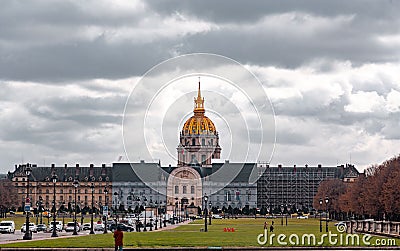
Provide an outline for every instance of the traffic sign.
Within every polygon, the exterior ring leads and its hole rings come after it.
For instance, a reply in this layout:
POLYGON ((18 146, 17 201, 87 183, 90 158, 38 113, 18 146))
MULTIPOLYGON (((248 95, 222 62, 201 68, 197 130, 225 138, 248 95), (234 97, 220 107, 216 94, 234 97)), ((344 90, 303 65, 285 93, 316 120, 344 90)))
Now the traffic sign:
POLYGON ((26 204, 24 208, 25 213, 26 212, 30 212, 31 211, 30 206, 30 204, 26 204))
POLYGON ((103 215, 108 215, 108 206, 103 206, 103 215))

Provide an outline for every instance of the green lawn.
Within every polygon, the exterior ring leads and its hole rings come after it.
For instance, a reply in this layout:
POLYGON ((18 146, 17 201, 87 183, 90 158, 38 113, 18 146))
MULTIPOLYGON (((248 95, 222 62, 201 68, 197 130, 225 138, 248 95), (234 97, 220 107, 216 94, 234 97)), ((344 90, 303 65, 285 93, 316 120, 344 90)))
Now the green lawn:
MULTIPOLYGON (((218 220, 213 220, 208 232, 200 232, 200 229, 205 227, 203 221, 198 220, 190 224, 181 226, 171 230, 158 232, 125 233, 124 238, 124 243, 126 247, 161 247, 170 246, 174 247, 213 246, 260 246, 257 242, 257 236, 263 232, 263 227, 264 219, 222 219, 218 220), (224 232, 224 228, 234 228, 235 232, 224 232)), ((0 245, 0 247, 113 247, 113 242, 112 233, 106 234, 89 235, 69 238, 61 238, 48 240, 24 242, 0 245)), ((288 219, 288 226, 280 226, 280 219, 274 219, 275 223, 275 232, 276 236, 283 233, 288 236, 293 233, 300 235, 305 234, 315 234, 318 243, 321 234, 319 231, 319 221, 314 219, 288 219)), ((332 223, 330 223, 330 230, 334 233, 338 233, 332 223)), ((377 237, 373 237, 369 242, 374 243, 377 237)), ((274 246, 279 246, 275 236, 274 246)), ((329 242, 325 241, 323 246, 328 246, 329 242)), ((267 224, 271 224, 270 218, 267 224)), ((400 244, 397 239, 396 245, 400 244)))

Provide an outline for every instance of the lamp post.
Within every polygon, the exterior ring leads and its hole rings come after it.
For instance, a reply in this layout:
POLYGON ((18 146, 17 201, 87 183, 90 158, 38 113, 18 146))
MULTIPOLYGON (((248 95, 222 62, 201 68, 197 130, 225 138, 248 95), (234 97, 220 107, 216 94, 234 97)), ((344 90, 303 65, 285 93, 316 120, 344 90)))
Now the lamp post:
POLYGON ((104 215, 105 214, 104 230, 104 234, 107 234, 107 227, 108 206, 107 202, 108 204, 108 190, 107 185, 106 185, 103 192, 104 192, 105 196, 105 207, 103 209, 103 213, 104 215), (104 213, 104 211, 105 208, 107 211, 104 213))
POLYGON ((210 209, 209 218, 209 225, 213 224, 212 223, 211 221, 212 215, 211 216, 212 209, 212 204, 213 203, 209 202, 210 209))
POLYGON ((117 211, 118 209, 118 192, 114 192, 115 200, 115 212, 114 210, 115 217, 114 222, 115 220, 115 225, 117 225, 117 221, 118 215, 117 211))
POLYGON ((283 227, 283 217, 284 207, 282 203, 281 208, 281 224, 283 227))
POLYGON ((73 183, 73 185, 75 189, 74 199, 75 199, 74 221, 74 228, 73 235, 78 235, 77 230, 77 220, 76 216, 77 212, 77 187, 79 186, 79 182, 76 178, 73 183))
POLYGON ((155 204, 156 209, 155 224, 155 230, 159 229, 158 228, 157 223, 158 225, 158 201, 156 201, 155 204))
POLYGON ((159 229, 162 229, 162 215, 163 211, 162 206, 162 202, 160 199, 159 204, 159 229))
POLYGON ((208 231, 207 226, 207 217, 208 211, 207 207, 208 205, 207 200, 208 202, 208 197, 206 194, 204 197, 204 205, 205 205, 204 207, 205 221, 204 220, 205 226, 205 232, 207 232, 208 231))
POLYGON ((146 226, 147 224, 147 218, 146 205, 147 199, 144 195, 143 197, 144 211, 145 218, 144 221, 144 228, 143 232, 146 232, 147 230, 146 226))
POLYGON ((164 227, 166 227, 166 220, 167 206, 167 201, 164 201, 165 210, 164 211, 164 220, 163 218, 164 223, 164 227))
POLYGON ((53 187, 53 204, 54 208, 53 215, 53 229, 51 237, 58 237, 57 233, 56 224, 56 189, 57 175, 54 174, 52 177, 53 187))
POLYGON ((136 200, 138 204, 137 207, 138 205, 137 218, 136 231, 139 232, 140 232, 140 217, 139 219, 140 213, 140 197, 137 197, 136 200))
POLYGON ((286 227, 288 223, 288 218, 287 220, 288 216, 288 206, 286 203, 285 208, 286 208, 285 221, 286 227))
POLYGON ((90 187, 91 189, 91 229, 89 234, 95 234, 94 231, 93 221, 94 207, 94 191, 95 187, 93 182, 92 182, 90 187))
POLYGON ((325 199, 326 207, 326 232, 328 232, 328 207, 329 199, 326 195, 325 199))
POLYGON ((42 196, 39 196, 39 204, 40 220, 40 224, 43 224, 42 217, 43 219, 43 207, 42 209, 43 205, 42 207, 43 203, 43 199, 42 196))
MULTIPOLYGON (((322 212, 320 212, 319 216, 320 214, 320 232, 322 232, 322 212)), ((321 197, 319 200, 320 210, 321 210, 322 205, 323 201, 321 197)))
MULTIPOLYGON (((29 192, 29 177, 32 171, 31 167, 30 169, 30 164, 27 164, 27 166, 25 170, 25 172, 27 179, 27 194, 25 203, 26 203, 25 207, 27 207, 27 205, 30 205, 29 192)), ((27 210, 25 211, 26 215, 26 225, 25 234, 23 238, 25 240, 30 240, 32 239, 32 235, 29 229, 29 211, 27 210)))

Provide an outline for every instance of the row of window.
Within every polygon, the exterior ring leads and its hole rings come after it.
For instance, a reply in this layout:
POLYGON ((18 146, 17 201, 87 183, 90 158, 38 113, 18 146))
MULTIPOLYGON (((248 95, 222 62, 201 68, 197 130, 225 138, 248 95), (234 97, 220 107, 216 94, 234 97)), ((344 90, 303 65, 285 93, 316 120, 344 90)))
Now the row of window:
MULTIPOLYGON (((187 194, 187 186, 183 185, 185 186, 182 186, 182 194, 187 194)), ((179 186, 175 186, 175 194, 179 194, 180 192, 179 186)), ((190 193, 193 194, 195 193, 195 188, 196 187, 192 186, 190 188, 190 193)))

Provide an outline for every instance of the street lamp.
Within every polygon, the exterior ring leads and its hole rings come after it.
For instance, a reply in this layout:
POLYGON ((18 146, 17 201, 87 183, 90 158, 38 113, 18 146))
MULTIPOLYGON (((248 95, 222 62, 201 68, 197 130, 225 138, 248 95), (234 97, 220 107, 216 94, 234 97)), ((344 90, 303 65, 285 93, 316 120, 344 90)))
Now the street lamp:
POLYGON ((42 196, 39 196, 39 205, 40 219, 40 224, 43 224, 42 220, 43 212, 43 205, 42 207, 43 203, 43 199, 42 196))
POLYGON ((155 224, 155 230, 159 229, 158 228, 157 223, 158 225, 158 212, 159 214, 158 209, 158 201, 156 201, 155 204, 156 209, 155 224))
POLYGON ((209 225, 213 224, 212 223, 211 221, 212 215, 211 216, 212 209, 212 204, 213 203, 209 202, 210 209, 209 218, 209 225))
MULTIPOLYGON (((27 179, 27 194, 25 204, 25 209, 29 208, 26 206, 30 205, 29 190, 29 177, 32 172, 32 169, 30 168, 30 164, 27 164, 27 166, 25 170, 25 172, 27 179)), ((31 210, 25 210, 26 216, 26 229, 25 234, 23 238, 25 240, 30 240, 32 239, 32 235, 29 229, 29 211, 31 210)))
POLYGON ((115 210, 114 215, 115 213, 115 218, 114 222, 115 220, 115 225, 117 225, 117 221, 118 215, 117 211, 118 209, 118 193, 116 192, 114 192, 115 200, 115 210))
POLYGON ((284 207, 282 203, 281 208, 281 224, 283 227, 283 217, 284 207))
POLYGON ((207 205, 208 207, 207 200, 208 202, 208 197, 206 194, 204 197, 204 202, 205 208, 204 206, 205 221, 205 232, 209 231, 208 230, 207 227, 207 216, 208 212, 207 205))
POLYGON ((58 178, 56 174, 55 173, 52 177, 53 187, 53 204, 54 208, 53 217, 53 231, 51 237, 58 237, 56 230, 57 230, 56 227, 56 186, 57 178, 58 178))
POLYGON ((164 201, 165 208, 164 213, 164 220, 163 218, 164 223, 164 227, 166 227, 166 220, 167 206, 167 201, 164 201))
POLYGON ((326 232, 328 232, 328 207, 329 199, 326 195, 325 199, 326 207, 326 232))
POLYGON ((288 206, 286 203, 285 207, 287 212, 286 211, 285 217, 285 221, 287 227, 288 222, 288 218, 287 220, 288 216, 288 206))
POLYGON ((94 207, 94 191, 95 187, 93 182, 92 182, 90 187, 91 189, 91 197, 92 195, 91 202, 91 227, 90 234, 95 234, 94 231, 93 221, 94 207))
POLYGON ((75 189, 75 202, 74 219, 74 228, 73 235, 78 235, 77 230, 77 221, 76 217, 77 211, 77 187, 79 186, 79 182, 76 178, 73 183, 73 185, 75 189))
POLYGON ((105 207, 103 209, 103 213, 104 215, 105 214, 104 230, 104 234, 108 233, 107 232, 107 223, 108 209, 108 203, 107 205, 108 201, 108 192, 107 185, 106 185, 103 192, 104 192, 105 196, 105 207), (105 208, 107 211, 104 213, 104 211, 105 208))
MULTIPOLYGON (((322 232, 322 212, 320 212, 319 216, 320 214, 320 232, 322 232)), ((321 210, 322 205, 323 201, 321 197, 319 200, 320 210, 321 210)))
POLYGON ((147 224, 147 218, 146 205, 147 199, 144 195, 143 197, 144 211, 145 216, 144 223, 144 228, 143 232, 146 232, 147 230, 146 226, 147 224))
POLYGON ((137 197, 136 200, 138 204, 137 205, 138 210, 137 213, 137 218, 136 231, 139 232, 140 232, 140 217, 139 219, 140 213, 140 197, 137 197))

